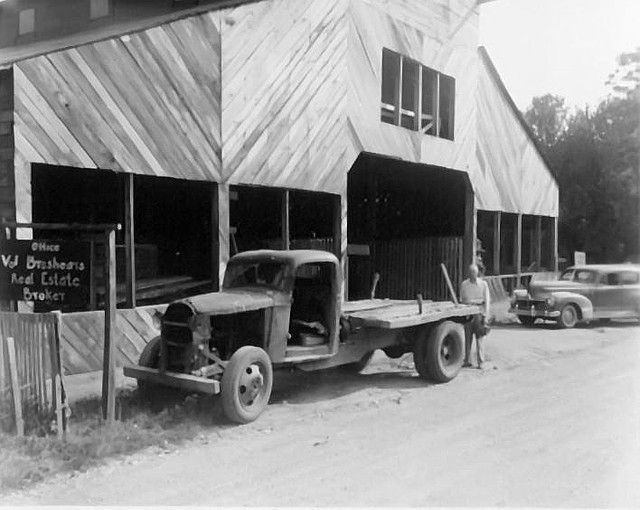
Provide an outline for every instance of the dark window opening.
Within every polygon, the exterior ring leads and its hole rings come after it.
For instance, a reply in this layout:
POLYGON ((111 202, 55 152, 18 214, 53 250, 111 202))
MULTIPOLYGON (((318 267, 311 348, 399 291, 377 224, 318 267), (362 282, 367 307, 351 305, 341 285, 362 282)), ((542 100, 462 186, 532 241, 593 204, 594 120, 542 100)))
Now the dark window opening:
POLYGON ((335 196, 323 193, 303 191, 290 191, 290 245, 292 249, 318 249, 333 252, 333 238, 334 212, 335 196))
POLYGON ((384 48, 382 59, 382 83, 381 106, 381 120, 386 123, 397 124, 399 117, 399 105, 400 61, 400 55, 384 48))
POLYGON ((383 47, 382 60, 381 89, 381 121, 442 138, 454 140, 455 85, 455 79, 422 65, 415 61, 383 47))
POLYGON ((283 191, 278 189, 262 187, 235 186, 231 188, 230 205, 231 247, 231 255, 245 251, 260 249, 281 249, 283 245, 282 236, 282 203, 283 191))
POLYGON ((401 126, 413 130, 417 130, 418 120, 418 86, 419 66, 417 63, 406 58, 403 58, 402 73, 402 77, 401 81, 402 87, 402 95, 401 126))
POLYGON ((501 213, 501 225, 500 230, 501 234, 500 245, 500 268, 501 274, 516 274, 517 227, 518 215, 510 213, 501 213))
POLYGON ((421 119, 420 127, 423 133, 432 135, 436 135, 436 117, 438 96, 437 91, 438 77, 437 72, 424 66, 422 69, 422 96, 421 119))
POLYGON ((134 176, 134 204, 136 283, 139 304, 165 302, 169 299, 211 290, 212 254, 212 184, 158 177, 134 176), (146 292, 153 285, 156 290, 146 292))
POLYGON ((454 137, 454 109, 455 87, 455 80, 451 77, 441 74, 440 73, 439 80, 439 126, 440 130, 438 136, 452 141, 454 137))

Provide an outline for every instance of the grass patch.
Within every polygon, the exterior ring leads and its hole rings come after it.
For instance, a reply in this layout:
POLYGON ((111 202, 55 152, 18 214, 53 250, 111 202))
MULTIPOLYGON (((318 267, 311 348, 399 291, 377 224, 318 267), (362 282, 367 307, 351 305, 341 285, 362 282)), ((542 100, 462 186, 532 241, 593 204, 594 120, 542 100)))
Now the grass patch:
POLYGON ((149 447, 168 449, 195 437, 213 425, 223 423, 222 412, 211 398, 185 397, 168 397, 153 407, 142 401, 134 391, 120 393, 117 400, 119 420, 110 427, 101 419, 101 404, 99 399, 91 399, 78 402, 72 405, 66 437, 63 441, 52 435, 47 435, 40 429, 36 434, 20 438, 15 436, 0 433, 0 492, 21 488, 60 473, 82 471, 92 466, 102 463, 107 459, 133 453, 149 447))

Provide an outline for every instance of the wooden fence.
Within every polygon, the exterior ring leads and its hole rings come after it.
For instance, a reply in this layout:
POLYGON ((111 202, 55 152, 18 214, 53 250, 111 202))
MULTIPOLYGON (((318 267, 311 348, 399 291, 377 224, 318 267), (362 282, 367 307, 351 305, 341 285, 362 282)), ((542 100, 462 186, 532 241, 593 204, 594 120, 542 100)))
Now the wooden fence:
POLYGON ((380 280, 377 289, 377 297, 397 299, 414 299, 419 292, 425 299, 440 300, 451 300, 440 266, 440 262, 445 264, 457 293, 463 276, 462 260, 463 240, 459 237, 432 237, 430 238, 402 239, 376 242, 372 248, 372 256, 375 272, 380 273, 380 280))
POLYGON ((65 424, 63 408, 65 400, 59 349, 59 315, 52 313, 39 314, 29 313, 0 312, 0 425, 3 430, 12 430, 22 436, 28 430, 43 424, 47 425, 55 416, 58 426, 58 433, 63 434, 65 424))

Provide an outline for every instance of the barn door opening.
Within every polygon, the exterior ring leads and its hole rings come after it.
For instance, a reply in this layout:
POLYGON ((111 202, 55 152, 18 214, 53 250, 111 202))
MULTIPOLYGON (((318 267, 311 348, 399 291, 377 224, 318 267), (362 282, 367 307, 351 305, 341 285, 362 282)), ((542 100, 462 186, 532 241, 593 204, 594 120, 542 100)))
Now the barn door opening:
POLYGON ((431 166, 414 164, 370 154, 361 154, 349 173, 348 180, 349 299, 361 299, 369 296, 374 273, 380 273, 380 279, 377 288, 377 297, 412 299, 419 293, 429 299, 450 299, 439 263, 445 263, 455 285, 459 284, 463 276, 465 242, 469 243, 469 224, 473 222, 472 210, 468 206, 470 184, 465 173, 431 166))

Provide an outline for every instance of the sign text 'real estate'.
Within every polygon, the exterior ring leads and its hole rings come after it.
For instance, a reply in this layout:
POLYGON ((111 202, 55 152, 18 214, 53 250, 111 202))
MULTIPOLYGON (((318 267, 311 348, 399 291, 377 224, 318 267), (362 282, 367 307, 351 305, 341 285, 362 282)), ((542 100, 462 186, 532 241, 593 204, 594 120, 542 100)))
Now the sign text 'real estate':
POLYGON ((85 304, 89 296, 89 281, 90 247, 88 242, 60 240, 2 240, 0 244, 0 295, 2 299, 64 305, 77 304, 85 304))

